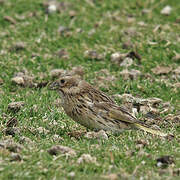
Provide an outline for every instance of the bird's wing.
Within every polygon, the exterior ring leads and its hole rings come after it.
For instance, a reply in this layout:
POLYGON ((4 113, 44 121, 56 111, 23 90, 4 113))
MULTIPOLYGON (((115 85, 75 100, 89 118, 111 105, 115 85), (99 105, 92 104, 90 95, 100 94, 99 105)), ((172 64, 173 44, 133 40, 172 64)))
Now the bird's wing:
POLYGON ((83 98, 86 99, 86 102, 90 102, 90 104, 89 108, 91 108, 99 114, 104 117, 109 117, 109 119, 115 119, 113 120, 129 123, 141 123, 136 119, 138 118, 134 117, 131 113, 129 113, 127 109, 121 106, 116 105, 116 103, 108 96, 102 92, 95 89, 91 89, 91 91, 87 91, 82 94, 84 94, 83 98))
POLYGON ((118 120, 123 122, 132 123, 139 123, 136 117, 135 117, 124 108, 125 107, 117 106, 116 104, 108 103, 100 102, 96 102, 94 103, 95 109, 98 108, 96 109, 107 111, 108 116, 112 119, 118 120))

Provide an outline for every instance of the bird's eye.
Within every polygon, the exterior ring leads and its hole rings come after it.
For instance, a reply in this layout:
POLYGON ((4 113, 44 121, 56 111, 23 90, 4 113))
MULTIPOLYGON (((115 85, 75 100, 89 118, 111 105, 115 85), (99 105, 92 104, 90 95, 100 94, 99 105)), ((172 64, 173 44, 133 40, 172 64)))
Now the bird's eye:
POLYGON ((61 84, 64 84, 66 82, 64 81, 66 80, 62 79, 60 80, 61 84))

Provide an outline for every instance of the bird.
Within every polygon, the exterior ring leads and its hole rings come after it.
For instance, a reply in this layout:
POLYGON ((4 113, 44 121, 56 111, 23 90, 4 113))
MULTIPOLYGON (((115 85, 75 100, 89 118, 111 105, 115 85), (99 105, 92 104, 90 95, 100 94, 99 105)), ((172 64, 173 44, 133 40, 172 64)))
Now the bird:
POLYGON ((89 83, 81 79, 76 76, 64 75, 58 79, 50 85, 50 89, 56 90, 60 93, 61 99, 61 104, 65 112, 71 119, 85 127, 92 130, 97 131, 103 130, 106 131, 110 131, 114 133, 118 133, 130 129, 140 129, 146 132, 163 137, 167 136, 167 134, 162 132, 158 130, 155 130, 149 127, 139 120, 133 115, 124 107, 119 105, 110 97, 103 92, 104 91, 99 90, 89 83))

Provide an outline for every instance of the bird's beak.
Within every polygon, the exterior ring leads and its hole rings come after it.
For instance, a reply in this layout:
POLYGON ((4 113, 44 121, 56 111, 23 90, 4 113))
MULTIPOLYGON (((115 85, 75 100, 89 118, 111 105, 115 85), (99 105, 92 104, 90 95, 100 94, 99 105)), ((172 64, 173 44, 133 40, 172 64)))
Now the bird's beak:
POLYGON ((50 90, 57 90, 59 85, 58 82, 54 82, 50 84, 49 87, 50 90))

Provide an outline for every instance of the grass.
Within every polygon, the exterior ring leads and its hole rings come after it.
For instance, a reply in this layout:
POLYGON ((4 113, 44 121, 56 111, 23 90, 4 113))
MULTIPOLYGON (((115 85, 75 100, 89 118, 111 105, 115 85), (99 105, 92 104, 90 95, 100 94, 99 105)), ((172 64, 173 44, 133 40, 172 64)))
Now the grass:
MULTIPOLYGON (((172 140, 164 139, 139 131, 130 131, 124 132, 118 136, 110 135, 108 140, 87 139, 83 137, 77 139, 68 135, 69 132, 85 129, 74 122, 54 103, 59 96, 57 92, 50 91, 47 87, 37 88, 20 87, 12 83, 11 79, 15 73, 26 70, 35 77, 36 81, 53 81, 48 72, 58 68, 69 70, 73 67, 81 65, 85 71, 85 79, 93 84, 97 72, 103 69, 107 69, 111 75, 117 76, 115 82, 101 89, 110 95, 128 93, 142 98, 155 97, 161 98, 165 102, 170 102, 174 109, 170 113, 174 116, 178 114, 180 106, 179 89, 175 89, 171 86, 179 81, 178 76, 174 80, 172 72, 164 76, 166 81, 161 81, 163 77, 152 73, 151 69, 159 65, 169 66, 176 70, 180 63, 172 60, 175 52, 180 53, 179 33, 180 25, 175 21, 179 18, 180 6, 179 0, 169 1, 171 0, 156 1, 130 0, 126 1, 118 0, 91 1, 87 0, 68 1, 68 7, 64 10, 47 15, 42 4, 44 0, 7 0, 1 4, 0 13, 0 78, 4 81, 0 88, 0 100, 1 140, 10 139, 19 144, 22 136, 28 137, 32 142, 23 144, 23 148, 19 153, 23 161, 11 161, 11 152, 0 147, 0 179, 90 179, 95 178, 100 179, 111 174, 116 174, 121 179, 138 178, 149 179, 179 179, 180 158, 179 137, 180 130, 179 123, 165 121, 161 123, 161 130, 175 135, 172 140), (153 76, 149 79, 143 76, 135 80, 124 80, 120 74, 123 68, 113 64, 110 60, 111 54, 115 52, 130 52, 126 49, 123 49, 123 45, 129 38, 134 47, 130 50, 136 50, 141 56, 141 64, 136 60, 131 67, 140 71, 144 74, 149 73, 153 76), (57 156, 52 156, 46 151, 54 145, 62 145, 70 147, 76 151, 77 156, 73 157, 57 156), (3 132, 7 122, 12 116, 18 120, 19 133, 12 137, 6 136, 3 132), (175 163, 163 169, 156 166, 156 159, 165 155, 172 156, 175 163), (105 59, 100 61, 84 58, 84 51, 92 49, 100 53, 105 53, 105 59), (25 106, 16 114, 7 110, 9 103, 15 101, 25 101, 25 106), (77 164, 77 160, 83 153, 87 153, 96 158, 97 164, 89 163, 77 164), (57 30, 60 25, 70 28, 70 36, 60 35, 57 30), (70 58, 65 60, 57 56, 56 52, 62 48, 66 49, 70 58), (169 16, 162 15, 160 11, 165 5, 170 5, 173 9, 169 16), (23 42, 27 45, 23 50, 17 51, 11 48, 18 42, 23 42), (5 20, 3 16, 9 16, 16 20, 16 25, 5 20), (138 139, 144 141, 148 144, 140 148, 137 144, 138 139), (69 10, 74 10, 77 15, 73 18, 69 16, 69 10), (52 140, 55 134, 63 138, 63 141, 52 140), (39 127, 45 128, 48 132, 38 132, 39 127), (149 9, 150 13, 142 14, 143 9, 149 9), (145 22, 145 27, 137 24, 141 21, 145 22), (134 33, 129 32, 129 28, 136 28, 134 33), (78 28, 83 29, 82 33, 77 32, 78 28), (95 33, 88 35, 93 28, 95 33), (152 45, 147 42, 155 42, 158 44, 152 45), (153 30, 160 24, 158 31, 153 30), (32 58, 32 54, 38 55, 32 58), (74 177, 70 176, 73 171, 74 177)), ((163 119, 168 113, 160 115, 163 119)))

